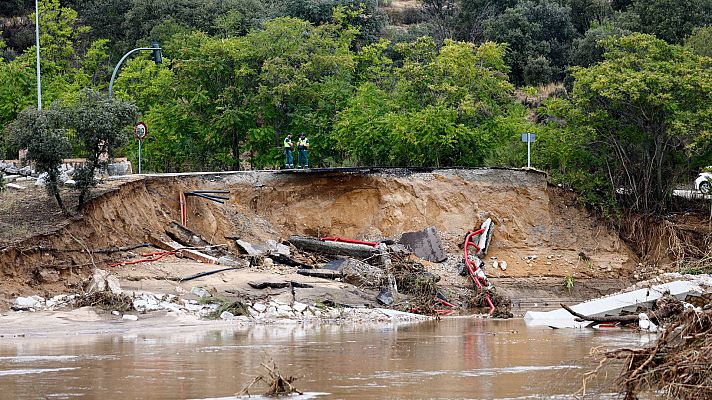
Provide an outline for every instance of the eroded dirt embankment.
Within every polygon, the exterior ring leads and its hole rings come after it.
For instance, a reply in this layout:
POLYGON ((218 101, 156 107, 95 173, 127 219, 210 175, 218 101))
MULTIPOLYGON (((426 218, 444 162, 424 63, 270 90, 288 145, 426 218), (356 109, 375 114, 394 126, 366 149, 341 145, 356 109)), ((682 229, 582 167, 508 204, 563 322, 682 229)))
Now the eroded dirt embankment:
POLYGON ((434 226, 440 231, 448 253, 458 253, 464 234, 489 216, 497 225, 488 257, 508 261, 507 271, 489 269, 489 275, 508 278, 541 276, 614 278, 629 275, 635 263, 633 254, 612 231, 569 203, 559 188, 548 187, 543 173, 514 170, 484 170, 438 170, 431 173, 409 173, 403 170, 373 173, 296 172, 288 173, 262 172, 133 178, 93 200, 82 216, 59 226, 56 232, 27 239, 0 251, 0 286, 6 298, 27 293, 58 293, 79 284, 95 266, 104 268, 122 257, 121 253, 99 253, 94 250, 147 242, 149 235, 162 233, 168 222, 179 220, 178 192, 202 189, 231 190, 230 199, 223 205, 192 197, 188 197, 188 227, 215 244, 228 244, 232 251, 238 251, 230 238, 239 237, 247 241, 282 240, 293 234, 320 236, 335 235, 361 239, 398 238, 401 233, 434 226))

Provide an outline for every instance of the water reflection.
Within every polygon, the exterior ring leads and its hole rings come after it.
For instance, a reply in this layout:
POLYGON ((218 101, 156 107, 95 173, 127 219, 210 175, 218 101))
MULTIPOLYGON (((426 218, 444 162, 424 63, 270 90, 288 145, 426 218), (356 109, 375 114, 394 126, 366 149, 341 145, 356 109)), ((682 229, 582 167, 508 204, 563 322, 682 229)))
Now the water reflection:
POLYGON ((192 332, 141 333, 101 336, 7 339, 0 340, 0 397, 5 398, 197 398, 233 398, 255 375, 260 362, 272 357, 284 374, 302 376, 296 386, 307 392, 305 398, 319 397, 353 399, 411 398, 547 398, 570 395, 579 389, 581 375, 590 365, 584 359, 592 347, 604 345, 612 347, 637 345, 640 337, 637 333, 603 332, 588 330, 552 330, 548 328, 527 328, 521 320, 493 321, 462 318, 404 326, 264 325, 241 329, 231 328, 192 332))

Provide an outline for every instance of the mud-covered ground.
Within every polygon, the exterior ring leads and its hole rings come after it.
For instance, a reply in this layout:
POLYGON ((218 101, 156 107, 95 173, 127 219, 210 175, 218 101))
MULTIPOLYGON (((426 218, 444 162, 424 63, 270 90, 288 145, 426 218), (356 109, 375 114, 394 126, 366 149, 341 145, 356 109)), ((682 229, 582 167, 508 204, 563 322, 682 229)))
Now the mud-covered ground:
POLYGON ((17 230, 3 229, 0 235, 0 302, 6 310, 17 296, 37 295, 48 298, 58 294, 82 293, 94 268, 106 269, 119 277, 123 289, 129 293, 151 292, 185 296, 194 286, 208 288, 229 298, 291 297, 285 300, 317 304, 325 299, 337 304, 377 306, 377 290, 296 274, 296 268, 274 262, 257 265, 234 243, 236 238, 258 245, 270 240, 285 242, 290 235, 341 236, 364 240, 398 239, 402 233, 435 226, 449 259, 439 264, 417 259, 427 271, 441 278, 437 285, 459 305, 473 292, 472 282, 458 274, 463 236, 490 217, 495 223, 494 235, 485 261, 487 274, 498 289, 512 299, 515 315, 534 308, 552 308, 562 301, 570 303, 616 291, 628 285, 639 260, 611 229, 577 207, 571 194, 547 184, 545 175, 530 170, 437 170, 429 173, 400 170, 377 171, 369 173, 321 171, 288 173, 267 172, 131 177, 104 182, 83 214, 65 219, 40 188, 29 187, 26 191, 0 193, 0 222, 17 230), (230 190, 229 199, 224 205, 189 196, 187 203, 187 227, 212 244, 223 246, 239 268, 180 284, 179 278, 217 267, 169 255, 158 261, 111 267, 117 263, 137 260, 155 249, 145 248, 116 252, 105 250, 149 242, 151 238, 164 235, 167 224, 179 220, 179 191, 206 190, 230 190), (305 282, 312 289, 251 289, 247 281, 276 279, 305 282))

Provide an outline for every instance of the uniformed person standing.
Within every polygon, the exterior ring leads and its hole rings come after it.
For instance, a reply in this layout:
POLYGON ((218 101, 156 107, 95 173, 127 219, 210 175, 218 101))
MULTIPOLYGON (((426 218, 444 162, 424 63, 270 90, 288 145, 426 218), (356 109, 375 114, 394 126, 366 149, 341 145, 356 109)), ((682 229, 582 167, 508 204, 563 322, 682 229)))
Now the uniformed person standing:
POLYGON ((285 138, 283 143, 283 147, 285 152, 285 168, 288 169, 294 168, 293 158, 292 151, 293 146, 292 139, 291 140, 292 135, 288 134, 285 138))
POLYGON ((308 163, 308 151, 310 144, 304 133, 301 133, 299 139, 297 146, 298 150, 298 168, 309 168, 308 163))

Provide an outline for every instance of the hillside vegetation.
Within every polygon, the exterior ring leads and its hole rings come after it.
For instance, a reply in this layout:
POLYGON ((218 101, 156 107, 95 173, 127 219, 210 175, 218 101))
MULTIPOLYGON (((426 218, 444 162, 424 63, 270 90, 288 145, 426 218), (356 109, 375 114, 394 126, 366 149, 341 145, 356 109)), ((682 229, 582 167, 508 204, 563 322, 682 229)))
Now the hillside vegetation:
MULTIPOLYGON (((310 157, 313 166, 389 165, 398 166, 525 166, 526 146, 519 140, 522 132, 536 132, 532 166, 549 171, 552 181, 576 189, 588 206, 611 216, 623 209, 647 215, 668 211, 673 187, 694 177, 701 166, 712 164, 712 68, 711 49, 712 0, 475 0, 371 1, 349 0, 40 0, 40 26, 44 119, 34 138, 62 132, 71 139, 74 155, 86 154, 78 124, 63 120, 64 110, 106 91, 114 65, 126 51, 158 40, 163 50, 163 64, 155 65, 148 51, 132 56, 120 71, 114 88, 116 99, 117 114, 131 102, 151 131, 143 147, 144 170, 159 172, 269 168, 283 165, 281 143, 287 133, 307 133, 312 144, 310 157)), ((15 0, 0 4, 2 34, 0 69, 0 122, 3 126, 4 158, 16 158, 29 117, 17 119, 26 108, 36 108, 34 3, 15 0)), ((137 160, 137 142, 119 148, 117 154, 137 160)))

